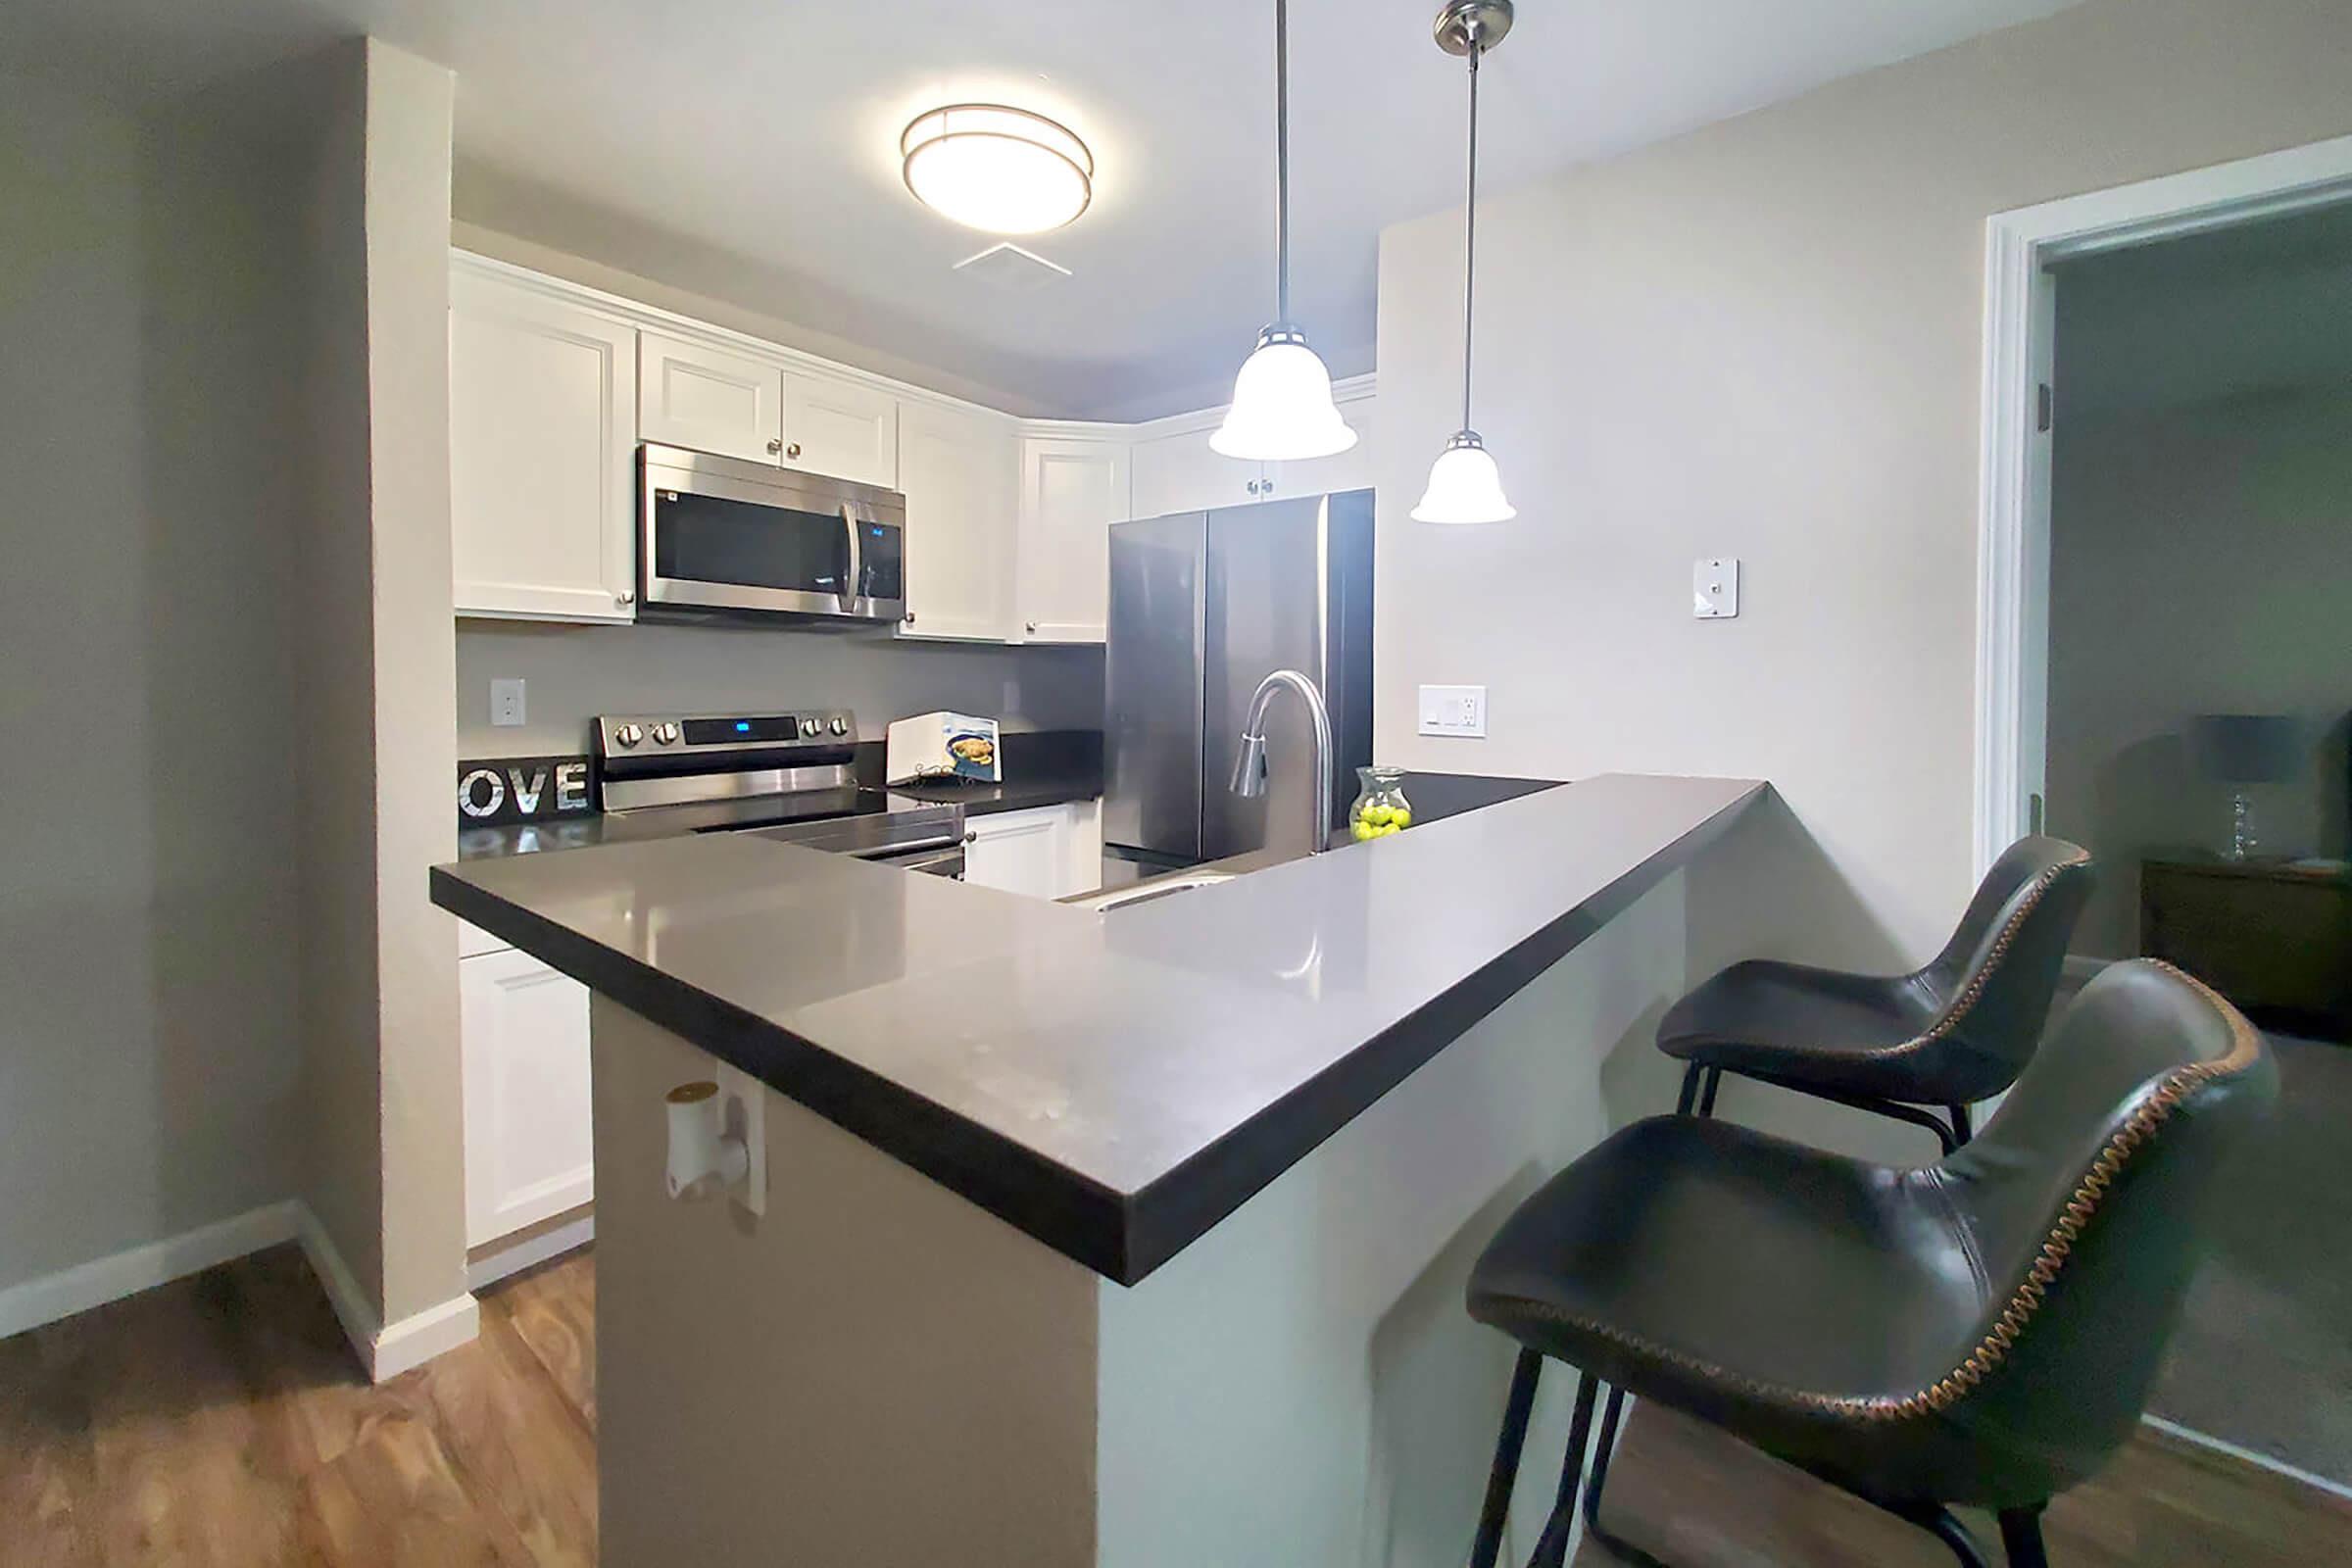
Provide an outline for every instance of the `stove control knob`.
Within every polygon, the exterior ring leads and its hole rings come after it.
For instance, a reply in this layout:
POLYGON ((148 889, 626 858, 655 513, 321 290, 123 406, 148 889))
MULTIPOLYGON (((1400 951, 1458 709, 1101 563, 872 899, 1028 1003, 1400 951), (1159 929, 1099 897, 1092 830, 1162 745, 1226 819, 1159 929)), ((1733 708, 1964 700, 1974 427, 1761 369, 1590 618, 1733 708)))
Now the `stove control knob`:
POLYGON ((644 737, 644 732, 638 724, 626 723, 619 726, 613 733, 613 739, 619 746, 625 749, 636 747, 644 737))
POLYGON ((850 727, 848 719, 844 716, 836 716, 831 719, 829 727, 832 734, 836 736, 847 736, 850 727))
POLYGON ((663 721, 656 726, 652 732, 654 740, 659 744, 666 746, 677 743, 681 733, 679 724, 669 721, 663 721))
POLYGON ((799 729, 802 736, 806 738, 815 736, 820 730, 820 720, 813 718, 805 718, 800 721, 799 729))

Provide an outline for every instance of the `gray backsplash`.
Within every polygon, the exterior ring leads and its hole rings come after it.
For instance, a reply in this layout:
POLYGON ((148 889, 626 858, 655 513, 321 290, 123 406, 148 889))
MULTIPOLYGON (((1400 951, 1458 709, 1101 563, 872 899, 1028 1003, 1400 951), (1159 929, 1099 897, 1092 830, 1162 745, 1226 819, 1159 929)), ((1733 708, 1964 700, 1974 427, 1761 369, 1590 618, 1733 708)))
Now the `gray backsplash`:
POLYGON ((909 643, 879 634, 699 625, 576 626, 467 619, 457 623, 457 715, 459 757, 527 756, 586 751, 589 720, 599 712, 735 710, 813 704, 852 708, 865 739, 880 739, 895 717, 943 709, 996 715, 1012 729, 1100 728, 1102 722, 1103 660, 1100 646, 1008 648, 980 644, 909 643), (526 680, 526 725, 497 729, 489 724, 489 682, 513 676, 526 680))

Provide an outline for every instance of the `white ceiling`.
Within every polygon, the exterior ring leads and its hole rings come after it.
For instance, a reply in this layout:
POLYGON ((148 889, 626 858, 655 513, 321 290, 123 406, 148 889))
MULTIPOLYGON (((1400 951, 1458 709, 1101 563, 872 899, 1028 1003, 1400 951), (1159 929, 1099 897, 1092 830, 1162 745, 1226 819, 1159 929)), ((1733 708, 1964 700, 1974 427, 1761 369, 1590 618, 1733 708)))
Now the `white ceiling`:
POLYGON ((2270 393, 2328 393, 2352 397, 2352 200, 2312 211, 2064 263, 2058 271, 2057 394, 2067 416, 2188 408, 2270 393))
MULTIPOLYGON (((1000 390, 1022 412, 1129 416, 1212 402, 1271 309, 1271 0, 878 0, 858 4, 770 0, 9 0, 0 9, 0 56, 140 98, 189 91, 337 35, 364 30, 457 69, 459 215, 617 266, 816 327, 1000 390), (1092 143, 1100 167, 1095 205, 1077 223, 1033 244, 1075 276, 1019 294, 952 274, 949 265, 992 241, 940 220, 906 196, 895 163, 896 134, 922 108, 972 97, 1012 102, 1061 119, 1092 143)), ((1523 0, 1517 26, 1483 76, 1485 185, 1492 190, 1738 114, 1853 73, 2066 8, 2068 0, 1523 0)), ((1429 41, 1435 0, 1295 0, 1292 9, 1295 314, 1341 374, 1371 368, 1377 235, 1385 224, 1459 202, 1463 69, 1429 41)))

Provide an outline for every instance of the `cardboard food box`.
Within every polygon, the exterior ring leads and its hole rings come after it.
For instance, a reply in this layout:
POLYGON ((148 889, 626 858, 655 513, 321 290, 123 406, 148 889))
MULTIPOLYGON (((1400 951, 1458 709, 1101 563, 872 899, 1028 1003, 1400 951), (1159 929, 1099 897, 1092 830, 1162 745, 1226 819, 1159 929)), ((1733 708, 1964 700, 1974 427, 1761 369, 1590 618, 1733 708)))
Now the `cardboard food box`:
POLYGON ((956 778, 990 783, 1001 782, 999 724, 995 718, 940 711, 896 720, 888 726, 886 750, 886 782, 895 785, 918 781, 956 778))

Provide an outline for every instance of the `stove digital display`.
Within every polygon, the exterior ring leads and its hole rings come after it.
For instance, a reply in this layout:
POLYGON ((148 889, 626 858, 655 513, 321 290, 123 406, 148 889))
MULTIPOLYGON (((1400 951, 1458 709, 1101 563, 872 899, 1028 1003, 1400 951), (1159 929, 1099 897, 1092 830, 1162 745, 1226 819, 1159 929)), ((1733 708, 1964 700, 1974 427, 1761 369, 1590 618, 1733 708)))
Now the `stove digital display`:
POLYGON ((684 743, 693 746, 738 744, 793 740, 799 738, 797 719, 789 715, 772 715, 721 718, 685 719, 682 726, 684 743))

